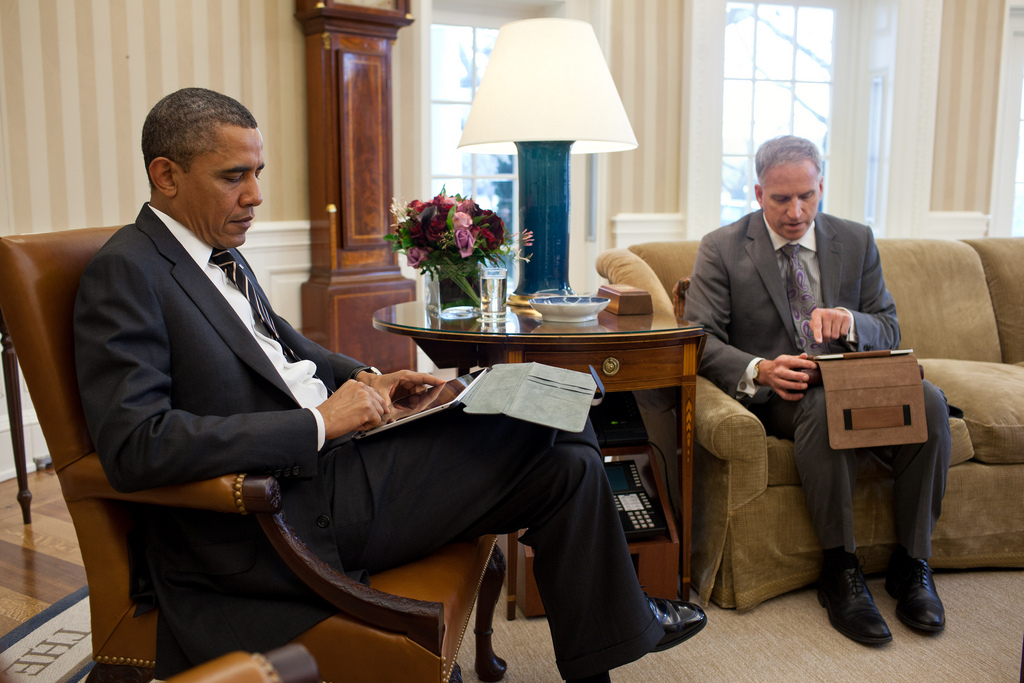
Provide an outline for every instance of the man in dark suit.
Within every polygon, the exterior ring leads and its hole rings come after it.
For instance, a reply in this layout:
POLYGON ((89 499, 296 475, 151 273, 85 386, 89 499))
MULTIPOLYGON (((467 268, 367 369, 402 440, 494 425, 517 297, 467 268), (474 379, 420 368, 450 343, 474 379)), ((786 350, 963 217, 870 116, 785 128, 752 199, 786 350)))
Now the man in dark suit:
MULTIPOLYGON (((864 582, 855 553, 852 500, 857 468, 857 452, 829 448, 824 395, 817 366, 807 355, 898 348, 900 335, 894 302, 885 285, 877 249, 869 227, 817 212, 823 189, 821 156, 812 142, 788 135, 765 142, 757 152, 755 195, 762 209, 707 235, 701 242, 686 299, 686 317, 705 326, 708 337, 700 373, 742 402, 760 418, 769 434, 794 440, 794 454, 813 525, 825 554, 818 595, 835 629, 862 643, 887 643, 892 637, 864 582)), ((950 456, 948 408, 941 390, 924 380, 928 442, 877 450, 891 463, 894 479, 894 512, 898 545, 889 565, 886 588, 897 600, 897 616, 910 627, 929 632, 942 630, 946 618, 928 566, 931 535, 940 512, 950 456)))
MULTIPOLYGON (((239 252, 262 197, 257 179, 264 166, 262 137, 250 112, 235 100, 208 90, 191 88, 168 95, 152 109, 143 128, 143 149, 152 195, 135 222, 117 232, 88 266, 82 278, 75 313, 76 363, 89 428, 110 483, 118 490, 132 491, 240 472, 272 473, 280 481, 285 512, 304 540, 324 561, 357 577, 409 562, 453 540, 526 528, 523 541, 536 549, 535 574, 547 611, 560 672, 566 679, 609 680, 607 670, 687 639, 706 623, 702 610, 688 603, 648 598, 639 588, 591 427, 574 435, 498 416, 474 416, 451 410, 419 420, 417 428, 395 429, 354 442, 349 435, 387 421, 396 392, 421 392, 443 380, 408 370, 387 374, 311 343, 275 314, 239 252)), ((160 606, 156 675, 161 678, 232 650, 262 651, 279 646, 335 612, 299 582, 277 557, 252 517, 148 506, 142 511, 141 535, 128 539, 133 552, 133 589, 141 603, 160 606)))

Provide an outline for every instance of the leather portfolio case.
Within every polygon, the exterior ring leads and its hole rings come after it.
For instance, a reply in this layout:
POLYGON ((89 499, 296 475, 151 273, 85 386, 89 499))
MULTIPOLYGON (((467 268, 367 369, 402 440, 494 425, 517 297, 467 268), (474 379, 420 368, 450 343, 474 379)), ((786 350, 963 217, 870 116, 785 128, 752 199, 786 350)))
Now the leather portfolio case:
POLYGON ((835 449, 864 448, 926 442, 927 432, 921 369, 911 350, 839 354, 813 357, 820 370, 826 398, 826 407, 830 445, 835 449))

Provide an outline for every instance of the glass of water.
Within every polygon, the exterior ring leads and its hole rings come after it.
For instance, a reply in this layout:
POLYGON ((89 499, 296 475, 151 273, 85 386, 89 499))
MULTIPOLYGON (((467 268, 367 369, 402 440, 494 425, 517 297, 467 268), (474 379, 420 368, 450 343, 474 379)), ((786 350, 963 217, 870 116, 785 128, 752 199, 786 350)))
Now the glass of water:
POLYGON ((504 321, 506 317, 507 279, 507 272, 505 268, 491 267, 481 267, 479 272, 480 278, 481 312, 481 321, 486 322, 497 322, 504 321))

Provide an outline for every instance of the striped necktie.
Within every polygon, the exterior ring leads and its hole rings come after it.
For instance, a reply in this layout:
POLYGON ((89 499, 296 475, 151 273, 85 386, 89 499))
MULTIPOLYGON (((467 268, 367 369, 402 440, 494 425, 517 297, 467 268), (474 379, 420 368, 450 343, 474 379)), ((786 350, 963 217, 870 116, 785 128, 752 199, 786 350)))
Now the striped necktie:
POLYGON ((230 250, 216 250, 211 255, 210 262, 219 267, 236 286, 248 301, 258 320, 262 322, 269 336, 279 343, 285 355, 293 362, 297 362, 299 358, 280 337, 266 305, 257 292, 253 282, 249 279, 242 264, 237 261, 230 250))

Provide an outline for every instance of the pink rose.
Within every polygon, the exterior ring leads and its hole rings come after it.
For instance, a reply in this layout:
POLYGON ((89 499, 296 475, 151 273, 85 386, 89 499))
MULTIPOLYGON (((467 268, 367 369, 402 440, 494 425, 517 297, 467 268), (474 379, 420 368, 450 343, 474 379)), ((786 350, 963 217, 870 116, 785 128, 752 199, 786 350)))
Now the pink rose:
POLYGON ((429 249, 418 247, 410 247, 407 252, 407 263, 409 267, 416 268, 424 261, 431 252, 429 249))
POLYGON ((460 229, 469 229, 473 226, 473 221, 469 214, 457 210, 453 218, 453 229, 457 230, 460 229))
POLYGON ((475 239, 472 233, 464 227, 457 227, 454 231, 454 238, 455 244, 458 249, 460 254, 463 258, 467 258, 473 254, 475 243, 475 239))
POLYGON ((458 203, 455 211, 473 215, 475 209, 479 209, 476 204, 472 199, 465 199, 458 203))

